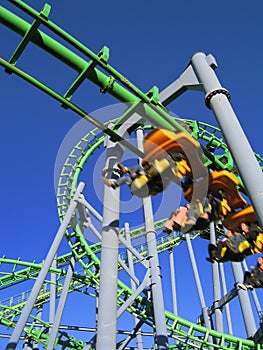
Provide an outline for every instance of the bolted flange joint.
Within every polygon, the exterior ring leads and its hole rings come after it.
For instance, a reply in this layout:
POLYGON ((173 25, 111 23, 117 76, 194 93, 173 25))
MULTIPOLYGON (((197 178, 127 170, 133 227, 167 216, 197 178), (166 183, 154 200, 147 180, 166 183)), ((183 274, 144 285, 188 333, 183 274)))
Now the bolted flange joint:
POLYGON ((210 105, 210 101, 212 97, 218 94, 222 94, 226 95, 229 101, 230 101, 230 93, 228 92, 229 91, 223 88, 219 88, 221 89, 216 89, 208 92, 205 97, 205 103, 208 108, 211 109, 210 105))

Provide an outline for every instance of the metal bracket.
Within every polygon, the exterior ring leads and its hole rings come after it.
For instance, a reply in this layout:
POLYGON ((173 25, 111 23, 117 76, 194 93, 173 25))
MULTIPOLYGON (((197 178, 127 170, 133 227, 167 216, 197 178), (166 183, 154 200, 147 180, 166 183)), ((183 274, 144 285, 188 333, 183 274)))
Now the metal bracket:
POLYGON ((112 89, 113 85, 115 80, 113 76, 108 76, 107 81, 107 82, 100 90, 101 93, 105 93, 109 90, 112 89))
MULTIPOLYGON (((38 28, 41 23, 41 19, 36 19, 32 24, 25 34, 23 38, 12 56, 9 61, 10 64, 15 65, 18 59, 21 55, 29 42, 34 35, 38 28)), ((47 19, 49 15, 51 8, 50 4, 45 4, 42 10, 39 15, 39 16, 44 18, 47 19)), ((5 70, 6 73, 10 74, 13 72, 7 68, 5 70)))

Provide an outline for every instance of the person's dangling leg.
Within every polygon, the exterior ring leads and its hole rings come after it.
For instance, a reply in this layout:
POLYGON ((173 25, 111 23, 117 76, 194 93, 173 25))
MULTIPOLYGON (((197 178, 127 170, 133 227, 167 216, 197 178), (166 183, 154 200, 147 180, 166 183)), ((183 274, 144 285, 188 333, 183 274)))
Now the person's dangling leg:
POLYGON ((189 210, 185 207, 179 207, 176 212, 174 212, 171 214, 169 219, 165 222, 163 232, 167 232, 167 234, 169 230, 169 234, 172 230, 179 231, 180 231, 184 220, 187 214, 187 210, 189 210))
POLYGON ((173 221, 172 219, 173 215, 177 212, 172 212, 169 217, 166 221, 164 225, 163 232, 168 233, 168 234, 172 232, 173 230, 173 221))
POLYGON ((109 179, 105 177, 103 177, 103 182, 108 186, 113 188, 114 189, 123 185, 123 184, 127 184, 129 187, 132 183, 132 180, 130 176, 126 175, 124 175, 116 179, 109 179))
POLYGON ((180 231, 183 224, 187 215, 188 209, 186 206, 182 206, 184 207, 180 207, 177 211, 172 217, 173 223, 173 229, 177 231, 180 231))

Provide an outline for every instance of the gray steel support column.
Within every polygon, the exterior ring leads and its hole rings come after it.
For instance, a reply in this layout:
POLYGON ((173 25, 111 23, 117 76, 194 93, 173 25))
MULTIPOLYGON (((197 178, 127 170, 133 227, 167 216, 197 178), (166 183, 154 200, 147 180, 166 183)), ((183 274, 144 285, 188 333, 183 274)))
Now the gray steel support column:
MULTIPOLYGON (((255 289, 254 289, 251 291, 253 300, 258 314, 259 315, 260 323, 262 323, 263 319, 263 315, 261 306, 257 295, 255 289)), ((245 260, 244 259, 242 263, 245 271, 249 271, 248 270, 247 264, 245 260)))
MULTIPOLYGON (((212 276, 213 282, 214 302, 215 312, 216 330, 222 333, 224 329, 223 324, 223 317, 221 309, 218 308, 218 302, 221 298, 220 278, 219 277, 219 267, 217 263, 213 263, 215 264, 212 264, 212 276)), ((216 244, 215 226, 214 222, 210 222, 210 240, 212 244, 216 244)))
POLYGON ((207 56, 203 53, 196 53, 191 60, 192 65, 196 74, 206 93, 206 102, 210 109, 211 108, 214 113, 218 123, 228 145, 238 169, 241 178, 246 188, 253 207, 261 226, 263 226, 263 176, 262 171, 251 147, 232 108, 228 99, 228 91, 222 87, 214 71, 210 65, 214 59, 211 55, 207 56))
MULTIPOLYGON (((171 288, 173 313, 176 315, 178 315, 177 301, 176 286, 175 268, 174 259, 174 251, 172 247, 169 251, 169 258, 170 272, 171 288)), ((173 339, 174 344, 178 344, 179 342, 180 341, 173 339)))
POLYGON ((170 273, 171 284, 172 294, 172 300, 173 312, 176 316, 178 313, 177 304, 176 287, 175 269, 174 262, 174 254, 173 249, 172 247, 169 251, 169 255, 170 273))
MULTIPOLYGON (((38 319, 42 319, 42 317, 43 305, 41 305, 37 307, 37 311, 36 315, 38 319)), ((39 342, 38 344, 35 340, 33 343, 33 350, 38 350, 39 348, 39 342)), ((39 326, 37 326, 36 329, 38 331, 40 331, 41 327, 39 326)))
MULTIPOLYGON (((152 210, 152 206, 151 197, 146 197, 148 198, 143 198, 144 212, 145 223, 146 237, 147 248, 149 260, 149 266, 151 277, 151 288, 153 307, 154 316, 156 331, 156 341, 157 349, 160 350, 169 349, 168 342, 164 304, 163 293, 161 281, 160 267, 159 262, 157 249, 156 242, 156 232, 154 228, 154 220, 152 210)), ((143 148, 143 132, 140 128, 137 132, 138 147, 141 151, 143 148)))
MULTIPOLYGON (((101 247, 100 282, 98 304, 98 314, 96 348, 96 350, 115 349, 116 347, 116 334, 117 312, 117 289, 118 267, 118 248, 119 244, 118 240, 120 201, 120 188, 113 189, 105 185, 104 188, 103 211, 103 222, 101 247)), ((108 139, 107 141, 106 164, 106 168, 112 168, 121 157, 122 153, 122 149, 108 139)))
MULTIPOLYGON (((231 317, 230 309, 229 304, 226 304, 225 307, 226 314, 226 318, 228 329, 228 334, 233 335, 233 331, 231 317)), ((225 280, 224 264, 222 263, 217 264, 219 265, 220 272, 222 284, 223 295, 225 295, 227 294, 226 279, 225 280)))
POLYGON ((76 260, 74 256, 72 256, 70 261, 65 279, 61 295, 59 301, 55 316, 48 343, 46 350, 53 350, 54 348, 55 343, 60 324, 65 305, 68 293, 68 292, 72 278, 75 266, 76 260))
POLYGON ((95 290, 96 300, 95 298, 96 312, 96 318, 95 320, 96 328, 97 330, 98 322, 98 309, 99 301, 98 303, 99 297, 99 287, 100 286, 96 285, 95 290))
POLYGON ((207 307, 205 303, 205 301, 201 283, 199 274, 197 268, 196 262, 189 234, 185 234, 190 259, 192 266, 193 271, 196 285, 200 302, 202 310, 202 314, 204 319, 204 321, 206 328, 211 329, 211 324, 208 316, 207 307))
MULTIPOLYGON (((255 320, 253 316, 253 312, 250 301, 247 291, 242 290, 238 290, 238 296, 244 321, 244 323, 246 330, 247 336, 248 338, 253 336, 256 332, 256 327, 255 320)), ((237 283, 242 283, 243 281, 243 272, 242 268, 241 263, 237 262, 233 262, 231 263, 235 281, 237 283)))
POLYGON ((66 214, 59 228, 41 269, 37 278, 30 294, 27 302, 24 307, 19 319, 7 345, 6 350, 12 350, 16 349, 19 339, 21 335, 38 296, 45 279, 54 259, 64 235, 65 232, 70 222, 72 216, 77 206, 77 200, 84 188, 84 183, 81 182, 78 186, 75 194, 70 204, 66 214))
MULTIPOLYGON (((142 338, 141 331, 139 330, 136 335, 136 341, 138 350, 143 350, 143 342, 142 338)), ((134 275, 134 266, 131 252, 127 249, 127 254, 128 264, 129 268, 132 272, 134 275)), ((131 242, 129 224, 127 223, 126 222, 124 226, 125 230, 125 237, 129 246, 130 244, 131 246, 131 242)), ((132 289, 134 293, 136 289, 136 285, 135 282, 134 282, 131 277, 130 281, 131 285, 131 289, 132 289)), ((136 327, 139 321, 137 318, 134 318, 135 323, 135 327, 136 327)))
MULTIPOLYGON (((53 324, 55 315, 56 303, 56 275, 55 273, 51 273, 50 279, 51 279, 50 291, 50 295, 49 312, 49 323, 52 324, 53 324)), ((52 268, 56 268, 56 255, 52 263, 52 268)))

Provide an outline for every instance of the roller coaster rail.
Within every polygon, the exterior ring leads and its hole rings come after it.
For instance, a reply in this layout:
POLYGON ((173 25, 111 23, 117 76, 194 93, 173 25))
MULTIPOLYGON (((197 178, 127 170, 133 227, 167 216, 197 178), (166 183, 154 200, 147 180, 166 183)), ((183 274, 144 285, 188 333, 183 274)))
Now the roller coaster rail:
MULTIPOLYGON (((246 139, 242 143, 244 148, 240 150, 230 138, 227 130, 231 128, 231 120, 236 118, 229 102, 230 96, 227 90, 221 87, 214 73, 217 64, 212 56, 199 53, 193 56, 190 63, 177 81, 160 94, 156 85, 145 94, 109 65, 109 48, 104 46, 98 54, 94 53, 49 20, 50 7, 47 3, 39 13, 20 0, 9 0, 12 4, 33 18, 32 25, 2 6, 0 8, 0 22, 23 37, 10 60, 0 57, 0 65, 4 67, 6 73, 15 74, 58 101, 63 108, 71 110, 94 125, 95 129, 85 135, 73 148, 65 162, 58 181, 57 200, 58 214, 61 224, 46 259, 42 263, 29 262, 1 257, 0 263, 4 271, 0 273, 0 290, 35 279, 34 288, 0 302, 0 324, 7 329, 14 329, 5 350, 16 349, 21 338, 25 349, 35 349, 41 344, 47 349, 106 349, 105 344, 111 349, 133 349, 129 345, 135 337, 140 344, 140 336, 147 333, 139 329, 145 326, 152 330, 150 335, 158 349, 262 349, 262 313, 254 292, 260 324, 258 330, 249 309, 242 310, 247 333, 247 340, 213 329, 211 321, 213 315, 218 321, 222 309, 228 310, 229 303, 235 296, 239 298, 241 306, 250 301, 236 286, 215 301, 219 306, 203 307, 202 302, 202 292, 191 242, 200 237, 210 239, 211 231, 202 232, 196 231, 189 234, 174 232, 170 235, 160 234, 165 219, 155 222, 148 229, 144 226, 136 229, 120 228, 117 239, 126 249, 117 256, 116 265, 108 268, 107 273, 125 270, 133 283, 130 287, 120 279, 107 282, 109 307, 117 307, 117 314, 109 312, 113 327, 106 330, 106 337, 102 336, 104 312, 103 306, 99 306, 98 328, 86 327, 84 331, 96 334, 89 341, 79 340, 69 332, 81 327, 68 325, 63 327, 60 322, 67 295, 71 293, 81 293, 98 300, 107 300, 103 285, 105 281, 103 250, 105 235, 104 228, 109 212, 101 216, 85 198, 84 191, 85 186, 79 178, 88 160, 106 140, 107 146, 114 147, 119 144, 124 148, 115 152, 116 159, 121 158, 124 149, 128 149, 139 157, 144 158, 144 152, 140 147, 136 147, 123 136, 126 122, 133 121, 131 133, 137 130, 138 125, 146 131, 156 127, 188 133, 200 143, 205 156, 205 166, 212 170, 226 169, 232 172, 238 166, 239 174, 234 173, 239 181, 239 191, 244 193, 251 200, 259 221, 263 222, 262 197, 253 195, 261 187, 263 162, 260 155, 252 151, 246 139), (158 264, 158 254, 168 252, 173 258, 173 251, 186 242, 192 263, 202 310, 197 322, 193 323, 165 309, 162 304, 163 297, 158 264), (32 43, 46 51, 77 72, 77 77, 62 95, 16 66, 27 45, 32 43), (120 117, 103 124, 71 101, 74 94, 86 78, 98 86, 101 93, 110 94, 128 107, 120 117), (200 91, 205 93, 206 104, 214 113, 220 128, 199 121, 176 118, 169 113, 167 106, 193 85, 200 91), (115 329, 117 319, 126 311, 136 319, 134 329, 122 332, 115 329), (41 316, 42 309, 53 301, 54 293, 59 302, 53 322, 46 321, 41 316), (157 236, 152 246, 147 241, 139 246, 132 246, 126 236, 130 235, 131 241, 149 235, 153 230, 157 236), (39 29, 40 25, 52 32, 89 60, 83 58, 39 29), (63 238, 67 240, 69 253, 54 259, 63 238), (83 234, 87 228, 97 235, 99 242, 91 245, 83 234), (142 266, 146 273, 141 281, 134 275, 132 263, 142 266), (222 99, 225 113, 218 115, 217 106, 218 95, 222 99), (238 153, 253 154, 245 164, 238 153), (102 232, 98 232, 93 223, 94 218, 100 222, 102 232), (183 78, 190 75, 192 84, 183 78), (249 180, 251 174, 249 168, 253 173, 253 183, 249 180), (121 340, 116 343, 116 332, 121 340), (141 114, 141 105, 145 108, 141 114)), ((241 265, 234 267, 235 285, 240 277, 241 265)), ((220 236, 224 232, 220 221, 216 227, 216 234, 220 236)), ((109 224, 111 237, 116 241, 116 232, 112 235, 113 228, 109 224)), ((148 210, 149 203, 144 201, 144 209, 148 210)), ((239 128, 236 135, 240 142, 239 128)), ((138 344, 138 349, 144 348, 138 344)))

